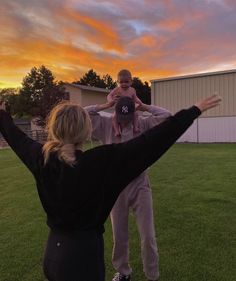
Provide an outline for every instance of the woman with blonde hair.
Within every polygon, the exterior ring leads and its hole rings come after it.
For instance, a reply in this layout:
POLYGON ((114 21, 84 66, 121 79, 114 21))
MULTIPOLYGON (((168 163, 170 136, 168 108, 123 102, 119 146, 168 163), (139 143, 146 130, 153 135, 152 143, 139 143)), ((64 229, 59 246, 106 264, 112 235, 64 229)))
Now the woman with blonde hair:
POLYGON ((87 112, 79 105, 66 102, 58 105, 52 110, 48 120, 48 141, 43 145, 31 139, 15 126, 11 117, 5 110, 4 103, 0 104, 0 131, 10 146, 22 161, 32 173, 36 181, 37 190, 43 207, 47 215, 47 224, 50 230, 44 257, 44 271, 46 278, 50 281, 105 281, 103 234, 104 230, 103 226, 118 196, 129 183, 164 154, 168 149, 186 130, 202 112, 219 104, 220 100, 216 95, 196 103, 193 107, 186 110, 182 110, 160 125, 153 128, 138 137, 127 142, 100 146, 83 152, 82 148, 85 141, 90 137, 91 129, 90 119, 87 112))

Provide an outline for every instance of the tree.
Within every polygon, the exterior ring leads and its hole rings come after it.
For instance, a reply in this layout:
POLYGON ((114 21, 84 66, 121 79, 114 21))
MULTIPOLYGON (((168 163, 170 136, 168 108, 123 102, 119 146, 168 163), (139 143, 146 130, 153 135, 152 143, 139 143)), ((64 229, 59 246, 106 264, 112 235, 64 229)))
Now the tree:
POLYGON ((80 80, 73 82, 76 84, 83 85, 87 86, 96 87, 107 89, 112 89, 116 87, 117 85, 117 84, 112 78, 109 74, 103 75, 102 79, 93 69, 91 69, 86 73, 84 74, 82 78, 80 78, 80 80))
POLYGON ((89 86, 95 87, 106 88, 106 85, 103 79, 102 80, 98 74, 92 69, 91 69, 86 73, 85 73, 83 77, 79 80, 73 83, 77 84, 89 86))
POLYGON ((37 125, 44 126, 46 117, 54 105, 60 101, 64 99, 68 99, 68 93, 66 93, 63 87, 61 82, 56 82, 54 77, 51 71, 42 65, 39 68, 33 67, 29 73, 25 77, 22 83, 22 87, 19 93, 20 103, 22 107, 21 115, 28 114, 35 117, 37 116, 37 125))
POLYGON ((17 93, 17 89, 15 88, 4 88, 0 90, 0 95, 3 100, 6 100, 8 96, 11 96, 16 94, 17 93))
POLYGON ((147 104, 151 104, 151 88, 145 80, 144 84, 138 77, 133 77, 133 80, 132 87, 134 87, 136 91, 137 95, 141 100, 143 103, 147 104))
POLYGON ((0 90, 0 100, 3 100, 6 104, 6 110, 10 112, 13 115, 17 114, 18 110, 18 105, 19 95, 16 93, 18 93, 18 89, 16 88, 5 88, 0 90))
MULTIPOLYGON (((80 80, 73 82, 76 84, 84 85, 88 86, 97 87, 108 89, 113 89, 118 86, 117 85, 117 84, 108 73, 101 78, 93 69, 91 69, 86 73, 84 74, 82 78, 80 78, 80 80)), ((144 84, 138 77, 134 77, 132 85, 136 90, 138 96, 144 103, 149 104, 151 103, 151 89, 149 85, 145 80, 144 84)))
POLYGON ((114 81, 113 81, 112 77, 108 74, 107 74, 103 76, 103 80, 106 86, 106 89, 115 89, 113 88, 117 87, 117 83, 114 81))

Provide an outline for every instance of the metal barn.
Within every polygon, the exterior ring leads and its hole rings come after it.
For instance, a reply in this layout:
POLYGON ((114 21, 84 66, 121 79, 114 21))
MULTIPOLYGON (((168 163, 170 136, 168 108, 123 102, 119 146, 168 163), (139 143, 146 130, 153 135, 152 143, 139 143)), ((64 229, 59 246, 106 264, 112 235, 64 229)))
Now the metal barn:
POLYGON ((233 70, 205 73, 160 79, 151 80, 152 96, 152 103, 169 109, 173 114, 183 108, 187 108, 195 103, 198 100, 211 95, 217 92, 223 99, 221 106, 206 112, 199 118, 194 123, 178 141, 183 142, 215 143, 222 142, 236 142, 236 69, 233 70))

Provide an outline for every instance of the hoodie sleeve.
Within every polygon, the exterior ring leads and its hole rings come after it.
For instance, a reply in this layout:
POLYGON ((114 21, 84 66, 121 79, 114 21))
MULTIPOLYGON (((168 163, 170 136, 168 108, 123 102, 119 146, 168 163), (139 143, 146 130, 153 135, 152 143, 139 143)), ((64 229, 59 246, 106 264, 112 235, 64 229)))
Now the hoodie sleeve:
POLYGON ((35 141, 30 138, 17 127, 14 123, 11 117, 6 111, 2 110, 0 110, 0 131, 3 136, 9 145, 21 160, 34 175, 38 174, 37 173, 38 167, 38 162, 39 158, 42 154, 42 145, 39 143, 35 141))
POLYGON ((197 107, 194 106, 189 109, 180 111, 173 116, 171 116, 165 121, 142 134, 138 137, 126 142, 114 145, 115 151, 115 156, 113 160, 113 166, 119 167, 119 169, 110 169, 111 178, 116 179, 117 188, 123 188, 136 177, 161 157, 192 124, 195 119, 202 113, 197 107))
POLYGON ((83 107, 89 114, 92 124, 92 137, 104 143, 104 142, 106 138, 106 133, 108 128, 106 128, 108 123, 107 120, 108 117, 104 116, 103 116, 100 114, 96 105, 92 105, 90 106, 83 107))
POLYGON ((168 110, 161 107, 156 106, 152 105, 148 105, 148 108, 147 113, 148 111, 151 115, 145 118, 143 118, 141 119, 143 131, 145 131, 161 123, 171 116, 171 114, 168 110))

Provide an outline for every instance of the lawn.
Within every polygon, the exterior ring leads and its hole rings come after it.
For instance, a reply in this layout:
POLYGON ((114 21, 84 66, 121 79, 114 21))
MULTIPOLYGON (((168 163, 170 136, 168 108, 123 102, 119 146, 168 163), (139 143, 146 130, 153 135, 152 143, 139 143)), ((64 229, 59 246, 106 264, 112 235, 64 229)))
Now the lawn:
MULTIPOLYGON (((160 259, 160 270, 161 276, 160 281, 236 281, 236 275, 236 144, 215 144, 207 145, 177 144, 158 162, 149 169, 153 193, 154 209, 157 237, 160 259)), ((0 281, 44 281, 41 267, 44 245, 48 231, 45 221, 45 216, 39 201, 32 176, 16 157, 10 149, 2 149, 0 153, 0 281)), ((130 260, 133 270, 133 281, 145 281, 142 269, 139 246, 139 238, 132 213, 130 219, 130 260)), ((107 281, 111 281, 114 271, 111 265, 112 235, 110 221, 106 223, 105 244, 105 251, 107 274, 107 281)))

